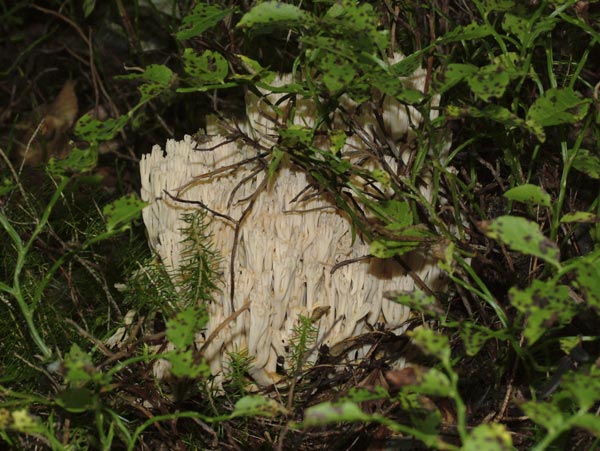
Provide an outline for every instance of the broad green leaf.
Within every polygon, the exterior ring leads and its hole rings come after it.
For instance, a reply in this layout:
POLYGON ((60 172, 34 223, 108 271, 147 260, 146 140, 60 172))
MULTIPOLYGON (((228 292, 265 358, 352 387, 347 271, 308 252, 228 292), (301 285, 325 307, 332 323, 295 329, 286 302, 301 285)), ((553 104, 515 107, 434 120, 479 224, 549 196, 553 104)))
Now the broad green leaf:
POLYGON ((344 401, 339 403, 325 402, 309 408, 305 410, 304 420, 302 424, 306 426, 319 426, 331 423, 344 422, 369 421, 369 415, 363 412, 359 406, 355 402, 349 401, 344 401))
POLYGON ((73 132, 80 138, 93 144, 112 139, 121 131, 130 118, 126 115, 123 115, 115 119, 108 119, 104 121, 100 121, 91 117, 90 115, 86 114, 77 121, 73 132))
POLYGON ((474 75, 478 70, 477 66, 470 64, 453 64, 448 65, 445 72, 437 79, 440 84, 438 89, 443 93, 460 82, 474 75))
POLYGON ((542 234, 537 224, 524 218, 506 215, 481 224, 487 236, 500 241, 507 245, 510 249, 538 257, 559 268, 560 253, 557 246, 542 234))
POLYGON ((173 318, 167 321, 167 326, 166 335, 169 341, 174 344, 177 348, 184 348, 193 344, 195 340, 195 334, 201 330, 208 320, 205 310, 202 308, 197 306, 188 308, 180 312, 173 318))
POLYGON ((492 27, 486 24, 481 24, 474 22, 465 26, 459 26, 449 32, 439 39, 439 43, 447 43, 465 40, 474 40, 483 38, 489 36, 493 31, 492 27))
POLYGON ((416 290, 410 293, 391 292, 385 293, 385 297, 396 302, 409 307, 413 311, 419 312, 434 318, 442 318, 445 312, 438 300, 434 296, 430 296, 419 290, 416 290))
POLYGON ((515 4, 514 0, 479 0, 478 2, 485 16, 486 16, 491 12, 495 11, 499 12, 508 11, 514 8, 515 4))
POLYGON ((175 36, 179 40, 185 40, 201 34, 208 29, 213 27, 228 15, 233 12, 233 9, 223 9, 217 6, 208 4, 203 2, 198 2, 191 12, 187 16, 183 18, 181 26, 175 36))
POLYGON ((190 48, 186 48, 183 55, 184 67, 185 72, 193 78, 195 83, 204 84, 218 84, 223 82, 228 73, 228 64, 224 57, 217 52, 206 50, 200 55, 190 48))
POLYGON ((466 353, 469 356, 475 356, 489 339, 497 338, 498 339, 509 339, 509 333, 505 330, 492 330, 484 326, 477 325, 470 321, 466 321, 460 324, 460 334, 464 344, 466 353))
POLYGON ((309 146, 311 145, 313 141, 314 131, 310 128, 299 125, 290 125, 284 128, 280 128, 278 131, 281 139, 281 145, 286 147, 309 146))
POLYGON ((577 306, 569 295, 569 291, 568 287, 563 285, 557 286, 551 283, 538 280, 534 280, 531 286, 522 290, 515 287, 511 288, 509 292, 509 298, 511 303, 517 310, 526 315, 527 319, 523 334, 527 340, 529 345, 535 343, 547 330, 556 325, 564 325, 568 323, 577 312, 577 306))
POLYGON ((600 222, 600 217, 595 214, 588 212, 579 211, 566 214, 561 217, 560 222, 565 223, 589 223, 600 222))
POLYGON ((588 150, 584 149, 580 149, 575 158, 573 162, 573 167, 579 171, 585 174, 594 179, 600 179, 600 157, 597 153, 594 154, 588 150))
POLYGON ((72 413, 81 413, 93 409, 97 402, 97 395, 89 389, 84 387, 68 387, 56 395, 55 400, 59 406, 72 413))
POLYGON ((314 22, 314 18, 307 12, 294 5, 275 1, 266 1, 255 6, 241 18, 236 27, 251 31, 254 35, 269 33, 275 29, 284 29, 295 28, 301 26, 306 26, 314 22))
POLYGON ((350 62, 332 53, 327 53, 320 58, 319 66, 323 74, 323 82, 330 93, 335 93, 346 88, 356 76, 356 71, 350 62))
POLYGON ((582 98, 580 93, 576 92, 571 88, 552 88, 547 91, 539 98, 535 101, 529 109, 526 119, 528 123, 536 123, 543 127, 565 124, 572 124, 582 119, 587 113, 591 100, 582 98))
POLYGON ((386 229, 393 231, 401 230, 413 224, 413 214, 408 202, 392 199, 379 202, 380 207, 389 218, 391 223, 386 226, 386 229))
POLYGON ((65 356, 64 361, 64 365, 66 369, 65 381, 71 384, 82 385, 91 380, 92 380, 92 374, 95 370, 92 360, 88 353, 84 352, 75 342, 71 346, 70 351, 65 356))
POLYGON ((451 383, 447 375, 435 368, 422 370, 420 369, 416 371, 416 383, 409 386, 404 391, 413 390, 423 395, 445 397, 452 397, 454 393, 451 383))
POLYGON ((390 258, 395 256, 399 256, 416 249, 421 243, 421 241, 399 241, 380 238, 371 242, 370 247, 370 254, 378 258, 390 258))
POLYGON ((84 0, 82 4, 82 8, 84 13, 84 17, 87 18, 91 15, 95 8, 96 4, 96 0, 84 0))
POLYGON ((505 68, 500 65, 495 64, 492 64, 479 68, 477 72, 467 79, 469 86, 474 94, 481 99, 487 102, 493 97, 498 98, 502 97, 510 81, 510 77, 505 68))
POLYGON ((390 397, 389 393, 382 387, 377 385, 373 388, 368 388, 370 389, 352 387, 349 391, 347 396, 345 396, 344 400, 353 402, 358 403, 369 401, 384 399, 389 399, 390 397))
POLYGON ((502 24, 502 28, 507 32, 512 34, 516 36, 522 44, 527 40, 527 36, 529 31, 529 21, 522 17, 508 13, 504 15, 502 24))
POLYGON ((230 416, 231 418, 260 416, 265 417, 272 417, 279 413, 285 412, 280 404, 274 400, 260 395, 249 395, 243 397, 236 402, 232 413, 230 416))
POLYGON ((586 374, 581 371, 568 373, 562 376, 561 387, 572 395, 572 399, 576 400, 580 408, 584 411, 589 410, 596 402, 600 400, 600 371, 593 365, 590 370, 590 374, 586 374))
POLYGON ((51 174, 58 175, 62 175, 68 173, 81 173, 90 171, 96 167, 97 163, 97 146, 91 146, 86 149, 73 148, 65 158, 59 159, 52 157, 48 163, 47 169, 51 174))
POLYGON ((586 413, 571 418, 571 424, 586 430, 592 434, 597 438, 600 437, 600 417, 593 413, 586 413))
POLYGON ((434 356, 443 362, 449 363, 450 359, 450 353, 451 351, 448 339, 446 336, 424 327, 420 327, 406 333, 412 340, 412 342, 426 353, 434 356))
POLYGON ((115 79, 128 80, 141 80, 145 82, 137 88, 142 95, 142 102, 150 99, 160 94, 170 87, 177 76, 165 65, 150 64, 152 65, 147 66, 143 73, 137 73, 119 76, 115 77, 115 79))
POLYGON ((488 424, 480 424, 471 430, 461 449, 463 451, 512 451, 513 449, 512 438, 510 433, 507 429, 505 425, 496 423, 492 423, 488 424))
POLYGON ((208 377, 210 374, 210 367, 191 349, 179 349, 165 354, 165 358, 171 363, 171 372, 175 377, 195 379, 201 377, 208 377))
POLYGON ((575 266, 576 281, 577 285, 583 290, 586 296, 586 300, 589 306, 593 307, 596 311, 600 311, 600 252, 596 251, 583 257, 576 259, 576 268, 575 266))
POLYGON ((520 406, 524 412, 531 420, 547 429, 548 431, 553 433, 561 430, 566 420, 564 417, 562 412, 553 404, 546 402, 529 401, 524 403, 520 406))
POLYGON ((129 224, 140 216, 141 212, 148 204, 140 199, 134 194, 130 194, 119 199, 107 205, 103 209, 103 213, 106 219, 106 227, 109 232, 118 229, 125 230, 129 225, 129 224))
POLYGON ((539 186, 531 184, 525 184, 513 188, 505 192, 504 195, 507 199, 533 205, 541 205, 547 207, 551 207, 551 199, 549 194, 539 186))

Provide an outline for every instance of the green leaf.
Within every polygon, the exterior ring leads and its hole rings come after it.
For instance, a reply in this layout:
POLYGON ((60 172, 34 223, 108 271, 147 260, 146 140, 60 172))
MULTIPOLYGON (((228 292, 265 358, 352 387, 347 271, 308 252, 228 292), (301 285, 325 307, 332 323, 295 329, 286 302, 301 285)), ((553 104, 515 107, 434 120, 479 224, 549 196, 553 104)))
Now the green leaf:
POLYGON ((343 399, 346 401, 357 403, 383 399, 389 399, 390 397, 389 393, 383 387, 379 386, 375 386, 374 388, 370 389, 352 387, 349 391, 347 396, 343 399))
POLYGON ((435 332, 431 329, 420 327, 406 333, 412 340, 412 342, 426 353, 434 356, 444 363, 449 363, 451 350, 447 336, 435 332))
POLYGON ((274 400, 260 395, 249 395, 243 397, 236 402, 232 413, 230 416, 231 418, 260 416, 265 417, 272 417, 279 413, 285 412, 281 405, 274 400))
POLYGON ((86 149, 73 148, 65 158, 59 159, 52 157, 48 163, 47 169, 51 174, 58 175, 63 175, 67 173, 81 173, 90 171, 96 167, 97 163, 97 150, 96 146, 92 146, 86 149))
POLYGON ((200 55, 190 48, 186 48, 183 55, 184 67, 185 72, 193 78, 195 82, 201 85, 210 84, 218 84, 223 82, 228 73, 228 64, 224 57, 217 52, 206 50, 200 55))
POLYGON ((335 93, 345 89, 357 75, 356 71, 350 62, 332 53, 327 53, 319 59, 319 67, 323 74, 323 82, 330 93, 335 93))
POLYGON ((439 43, 448 43, 465 40, 472 40, 481 39, 490 35, 493 33, 493 28, 486 24, 479 24, 475 21, 470 24, 465 26, 459 26, 444 35, 439 41, 439 43))
POLYGON ((202 2, 198 2, 191 12, 187 16, 182 19, 182 23, 178 31, 175 36, 179 40, 185 40, 201 34, 208 29, 213 27, 228 15, 233 12, 232 8, 225 9, 202 2))
POLYGON ((578 427, 582 428, 593 434, 596 438, 600 437, 600 417, 592 413, 584 413, 571 418, 571 424, 578 427))
POLYGON ((409 386, 405 391, 409 389, 421 394, 430 396, 449 397, 453 396, 454 392, 450 381, 447 375, 435 368, 429 369, 417 369, 415 373, 416 379, 416 383, 409 386))
POLYGON ((402 255, 416 249, 421 243, 420 241, 399 241, 380 238, 374 240, 370 245, 370 254, 378 258, 389 258, 402 255))
POLYGON ((521 404, 521 408, 527 416, 529 416, 531 420, 547 429, 551 434, 561 430, 566 420, 564 417, 562 412, 553 404, 546 402, 540 402, 530 401, 521 404))
POLYGON ((565 223, 593 223, 600 222, 600 217, 595 214, 589 212, 577 211, 578 212, 567 213, 561 217, 560 222, 565 223))
POLYGON ((509 13, 505 14, 503 19, 502 26, 503 30, 516 36, 523 45, 527 39, 529 28, 529 21, 522 17, 521 17, 509 13))
POLYGON ((478 3, 486 17, 490 12, 496 11, 500 12, 504 11, 508 11, 514 8, 515 6, 514 0, 479 0, 478 3))
POLYGON ((504 195, 507 199, 528 204, 539 205, 547 207, 551 207, 551 199, 549 194, 539 186, 531 184, 525 184, 513 188, 505 192, 504 195))
POLYGON ((596 311, 600 311, 600 252, 598 250, 583 257, 576 259, 575 273, 576 275, 576 282, 580 289, 582 289, 586 296, 586 300, 589 306, 593 307, 596 311))
POLYGON ((593 366, 590 368, 590 374, 586 374, 581 371, 575 372, 570 372, 564 375, 561 380, 561 387, 572 395, 571 399, 575 399, 581 410, 586 411, 590 409, 600 398, 600 371, 593 366))
POLYGON ((128 80, 142 80, 144 82, 138 89, 142 95, 142 102, 146 101, 157 96, 169 88, 173 83, 176 78, 176 76, 167 66, 163 65, 152 64, 147 66, 143 73, 137 73, 119 76, 115 77, 115 79, 128 80))
POLYGON ((478 67, 471 64, 449 64, 445 71, 438 81, 441 85, 437 89, 442 93, 446 91, 462 81, 470 77, 478 71, 478 67))
POLYGON ((385 293, 385 297, 403 305, 407 306, 413 311, 419 312, 428 316, 435 318, 443 318, 445 311, 439 302, 434 296, 430 296, 421 291, 416 290, 410 293, 391 292, 385 293))
POLYGON ((266 1, 255 6, 241 18, 236 27, 251 31, 254 35, 270 33, 273 29, 277 30, 293 28, 301 26, 306 26, 313 22, 314 18, 308 13, 294 5, 275 1, 266 1))
POLYGON ((348 401, 344 401, 339 403, 325 402, 309 408, 305 410, 303 425, 308 426, 319 426, 331 423, 345 422, 369 421, 369 415, 363 412, 356 402, 348 401))
POLYGON ((89 389, 82 387, 70 387, 58 393, 55 399, 58 405, 62 407, 66 410, 73 413, 81 413, 93 409, 97 403, 97 395, 89 389))
POLYGON ((96 4, 96 0, 84 0, 83 3, 82 8, 84 13, 84 17, 87 18, 92 14, 95 8, 96 4))
POLYGON ((585 149, 580 149, 575 158, 573 162, 573 167, 579 171, 585 174, 594 179, 600 179, 600 157, 585 149))
POLYGON ((177 377, 185 377, 193 379, 201 377, 208 377, 210 374, 210 369, 207 364, 196 355, 192 349, 176 349, 178 350, 167 353, 164 357, 172 364, 171 373, 177 377))
POLYGON ((128 121, 129 117, 127 115, 123 115, 115 119, 108 119, 104 121, 100 121, 91 117, 90 115, 86 114, 77 121, 73 132, 80 138, 91 143, 92 145, 102 141, 106 141, 114 138, 119 131, 121 131, 128 121))
POLYGON ((2 196, 11 192, 16 188, 16 186, 12 180, 8 178, 4 178, 0 183, 0 196, 2 196))
POLYGON ((195 338, 195 334, 201 330, 208 320, 205 309, 199 306, 195 306, 186 309, 180 312, 173 318, 167 321, 167 326, 166 335, 169 341, 174 344, 177 348, 182 348, 193 345, 195 338))
POLYGON ((527 123, 536 123, 543 127, 565 124, 572 124, 582 119, 587 113, 591 100, 582 98, 580 93, 576 92, 571 88, 552 88, 547 91, 531 105, 527 114, 527 123))
POLYGON ((551 283, 538 280, 534 280, 531 286, 522 290, 514 287, 509 290, 509 298, 512 305, 519 311, 527 316, 527 320, 523 333, 530 346, 534 343, 547 331, 556 324, 562 326, 568 323, 577 312, 577 307, 569 295, 569 291, 568 287, 563 285, 557 286, 551 283))
POLYGON ((390 219, 390 223, 385 228, 389 230, 394 231, 403 229, 413 224, 413 214, 408 202, 391 199, 379 202, 379 206, 390 219))
POLYGON ((510 76, 502 65, 493 64, 481 67, 477 72, 477 73, 467 79, 467 81, 473 93, 483 100, 487 102, 493 97, 499 98, 502 97, 510 81, 510 76))
POLYGON ((121 231, 127 229, 130 223, 139 217, 142 211, 148 204, 140 199, 134 194, 129 194, 131 195, 124 196, 108 205, 103 208, 103 213, 106 219, 106 225, 107 231, 115 231, 118 227, 121 231))
POLYGON ((460 324, 460 334, 464 344, 466 353, 469 356, 475 356, 487 341, 494 338, 502 340, 505 340, 509 338, 509 332, 505 330, 499 330, 495 331, 484 326, 477 325, 470 321, 466 321, 460 324))
POLYGON ((560 256, 558 247, 541 233, 537 224, 524 218, 506 215, 497 218, 489 222, 485 222, 481 224, 487 236, 500 241, 507 245, 510 249, 527 254, 536 256, 557 267, 560 268, 560 256))
POLYGON ((481 424, 472 429, 461 449, 463 451, 511 451, 514 449, 512 443, 512 438, 510 433, 504 424, 492 423, 490 424, 481 424))
POLYGON ((91 358, 88 353, 84 352, 75 342, 71 346, 70 351, 65 356, 64 361, 64 365, 66 369, 65 381, 71 384, 82 385, 91 380, 92 380, 92 374, 96 371, 91 358))

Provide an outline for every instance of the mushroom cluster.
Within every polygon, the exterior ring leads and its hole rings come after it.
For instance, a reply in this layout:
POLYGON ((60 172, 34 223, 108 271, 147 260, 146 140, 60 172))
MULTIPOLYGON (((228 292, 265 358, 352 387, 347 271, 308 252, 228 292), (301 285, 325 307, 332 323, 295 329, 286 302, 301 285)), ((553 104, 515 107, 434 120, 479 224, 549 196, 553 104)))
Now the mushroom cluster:
MULTIPOLYGON (((330 347, 382 325, 390 331, 402 331, 410 314, 407 308, 385 299, 385 291, 413 292, 415 281, 397 261, 369 258, 369 245, 359 236, 353 240, 351 222, 330 197, 317 189, 310 176, 285 157, 270 181, 264 151, 274 145, 275 127, 291 101, 280 94, 265 92, 262 97, 247 95, 247 123, 235 125, 246 137, 233 139, 223 134, 208 134, 196 143, 189 135, 180 141, 168 140, 165 150, 157 145, 141 160, 142 198, 149 203, 143 213, 150 245, 168 268, 178 269, 183 249, 181 230, 184 226, 182 214, 192 209, 204 208, 210 219, 208 224, 215 247, 222 255, 221 270, 224 285, 208 308, 209 322, 205 330, 197 333, 197 344, 204 347, 204 356, 215 376, 223 375, 228 351, 246 351, 253 357, 251 375, 260 386, 274 383, 281 377, 276 369, 291 367, 289 355, 295 327, 301 316, 313 318, 318 330, 317 344, 330 347)), ((383 103, 384 133, 396 140, 409 132, 409 120, 417 124, 421 119, 416 111, 386 99, 383 103)), ((404 258, 412 270, 435 291, 442 288, 444 279, 433 258, 416 251, 404 258)), ((316 109, 310 100, 300 99, 295 104, 294 124, 312 126, 316 109)), ((340 154, 365 161, 365 141, 357 136, 349 136, 340 154)), ((423 89, 426 72, 420 69, 406 82, 414 89, 423 89)), ((358 117, 366 131, 381 126, 364 110, 358 117)), ((291 76, 283 75, 272 85, 287 85, 291 76)), ((361 358, 366 350, 358 349, 351 358, 361 358)), ((373 169, 380 164, 374 159, 366 164, 373 169)), ((425 196, 430 196, 430 187, 420 188, 425 196)), ((405 155, 391 156, 389 162, 405 155)))

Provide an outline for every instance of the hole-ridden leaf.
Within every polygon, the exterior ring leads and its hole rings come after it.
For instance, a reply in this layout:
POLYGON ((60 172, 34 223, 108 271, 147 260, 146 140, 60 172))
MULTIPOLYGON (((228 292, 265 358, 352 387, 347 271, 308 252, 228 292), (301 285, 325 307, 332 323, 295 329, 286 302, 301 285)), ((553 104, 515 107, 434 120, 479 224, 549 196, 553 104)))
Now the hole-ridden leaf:
POLYGON ((510 249, 538 257, 560 269, 560 255, 558 247, 541 233, 537 224, 524 218, 506 215, 497 218, 491 221, 479 223, 488 237, 498 240, 507 245, 510 249))
POLYGON ((115 77, 116 79, 129 80, 142 80, 144 82, 138 89, 142 95, 142 102, 146 101, 160 94, 169 88, 172 84, 176 77, 176 76, 167 66, 163 65, 152 64, 147 66, 143 73, 123 75, 115 77))
POLYGON ((294 5, 275 1, 266 1, 255 6, 243 16, 236 26, 251 32, 253 35, 263 34, 267 34, 275 30, 294 28, 302 26, 307 26, 315 21, 314 17, 309 13, 294 5))
POLYGON ((201 85, 206 84, 217 84, 223 82, 228 73, 228 64, 225 58, 219 53, 208 50, 199 55, 192 48, 186 48, 183 55, 184 67, 185 72, 193 78, 193 82, 201 85))
POLYGON ((523 17, 518 16, 508 13, 504 15, 502 24, 502 28, 507 32, 512 34, 516 36, 522 44, 526 41, 529 30, 529 21, 523 17))
POLYGON ((141 211, 149 204, 139 199, 135 194, 129 194, 131 195, 124 196, 108 205, 103 208, 103 213, 106 219, 106 227, 109 232, 118 229, 125 230, 133 220, 137 219, 141 213, 141 211))
POLYGON ((439 39, 439 43, 448 43, 458 41, 480 39, 488 36, 493 33, 493 28, 486 24, 481 24, 474 22, 465 26, 458 26, 439 39))
POLYGON ((207 377, 210 373, 210 367, 197 355, 195 355, 192 349, 180 349, 168 353, 164 356, 171 364, 171 373, 176 377, 185 377, 193 379, 200 377, 207 377))
POLYGON ((515 4, 514 0, 479 0, 478 3, 484 15, 486 16, 490 13, 495 11, 498 12, 508 11, 514 8, 515 4))
POLYGON ((576 282, 580 289, 584 291, 587 303, 596 310, 600 312, 600 251, 596 251, 576 260, 575 272, 576 276, 576 282))
MULTIPOLYGON (((585 411, 589 410, 600 398, 600 370, 597 369, 595 365, 592 365, 590 369, 590 374, 586 374, 582 372, 569 372, 562 377, 561 386, 572 395, 572 398, 576 400, 580 408, 585 411)), ((600 435, 600 429, 595 432, 600 435)))
POLYGON ((272 417, 279 413, 285 412, 280 404, 274 400, 260 395, 247 395, 238 400, 235 404, 234 409, 230 417, 231 418, 260 416, 265 417, 272 417))
POLYGON ((494 338, 502 340, 508 339, 511 333, 506 330, 493 330, 483 326, 477 325, 469 321, 460 324, 460 334, 464 344, 466 353, 469 356, 475 356, 487 341, 494 338))
POLYGON ((56 175, 63 175, 67 173, 81 173, 90 171, 96 167, 98 158, 96 146, 92 146, 86 149, 73 148, 65 158, 59 159, 52 157, 49 162, 47 168, 50 173, 56 175))
POLYGON ((551 433, 561 430, 566 420, 561 410, 556 406, 548 402, 532 401, 523 403, 520 407, 531 420, 547 429, 551 433))
POLYGON ((478 71, 478 67, 471 64, 456 64, 449 64, 444 73, 438 79, 438 83, 440 83, 439 90, 442 93, 448 90, 460 82, 470 77, 478 71))
POLYGON ((75 343, 73 343, 69 351, 65 356, 64 361, 64 365, 66 369, 65 381, 71 384, 78 385, 82 385, 92 380, 93 374, 95 370, 92 360, 89 354, 84 351, 75 343))
POLYGON ((518 127, 526 130, 535 135, 540 142, 545 142, 545 133, 543 127, 536 123, 528 123, 524 120, 516 115, 506 108, 498 105, 491 104, 480 110, 474 107, 469 106, 465 107, 460 107, 452 105, 446 107, 446 115, 450 118, 468 117, 483 118, 489 119, 510 127, 518 127))
POLYGON ((577 211, 578 212, 567 213, 561 217, 560 222, 565 223, 593 223, 600 222, 600 217, 597 215, 589 212, 577 211))
POLYGON ((495 64, 491 64, 480 68, 479 67, 478 71, 467 79, 468 84, 474 94, 481 99, 487 102, 493 97, 498 98, 502 97, 510 81, 510 77, 508 73, 502 65, 495 64))
POLYGON ((447 397, 452 396, 454 391, 448 376, 441 371, 435 368, 426 369, 418 368, 415 372, 416 382, 411 385, 411 389, 421 394, 431 396, 447 397))
POLYGON ((398 303, 408 306, 411 310, 436 318, 442 318, 445 313, 445 311, 437 299, 433 296, 428 295, 418 289, 410 293, 392 292, 383 293, 386 298, 398 303))
POLYGON ((511 433, 507 429, 505 425, 496 423, 492 423, 488 424, 480 424, 471 431, 461 449, 463 451, 478 451, 482 450, 491 451, 509 451, 513 450, 511 433))
POLYGON ((549 194, 539 186, 531 184, 525 184, 513 188, 505 192, 504 195, 507 199, 534 205, 541 205, 547 207, 551 207, 551 199, 549 194))
POLYGON ((543 127, 552 126, 563 124, 574 123, 582 119, 587 113, 591 100, 582 98, 580 94, 571 88, 552 88, 547 91, 539 98, 535 101, 529 109, 526 119, 528 123, 533 123, 538 124, 543 127))
POLYGON ((538 280, 534 280, 531 286, 522 290, 514 287, 509 290, 509 298, 511 303, 517 310, 526 315, 527 319, 524 331, 524 335, 530 345, 534 343, 550 328, 557 324, 562 325, 568 323, 577 311, 577 307, 569 295, 569 291, 568 287, 561 285, 556 287, 554 284, 538 280))
POLYGON ((573 167, 579 171, 585 174, 594 179, 600 179, 600 156, 592 154, 593 153, 586 149, 580 149, 575 158, 573 162, 573 167))
POLYGON ((327 53, 319 60, 319 67, 323 74, 323 82, 330 93, 335 93, 347 87, 356 76, 356 71, 351 63, 345 59, 338 56, 332 53, 327 53))
POLYGON ((208 319, 205 309, 199 306, 195 306, 186 309, 180 312, 173 318, 167 321, 167 326, 166 335, 170 342, 174 344, 178 348, 184 348, 193 344, 195 340, 195 334, 203 328, 208 319))
POLYGON ((223 9, 219 7, 202 2, 198 2, 191 12, 187 16, 182 19, 182 24, 175 36, 179 40, 185 40, 201 34, 205 31, 213 27, 233 11, 233 9, 223 9))
POLYGON ((362 411, 357 403, 350 401, 344 401, 339 403, 325 402, 309 408, 305 410, 303 426, 320 426, 325 424, 334 423, 345 421, 349 422, 368 421, 370 416, 362 411))
POLYGON ((407 333, 411 338, 413 343, 426 353, 434 356, 443 362, 449 363, 450 359, 450 351, 451 353, 449 342, 447 337, 428 328, 421 327, 407 333))
POLYGON ((86 114, 77 121, 75 126, 74 133, 80 138, 93 144, 103 141, 106 141, 114 138, 119 131, 123 129, 129 119, 127 115, 123 115, 115 119, 108 119, 104 121, 100 121, 91 117, 90 115, 86 114))

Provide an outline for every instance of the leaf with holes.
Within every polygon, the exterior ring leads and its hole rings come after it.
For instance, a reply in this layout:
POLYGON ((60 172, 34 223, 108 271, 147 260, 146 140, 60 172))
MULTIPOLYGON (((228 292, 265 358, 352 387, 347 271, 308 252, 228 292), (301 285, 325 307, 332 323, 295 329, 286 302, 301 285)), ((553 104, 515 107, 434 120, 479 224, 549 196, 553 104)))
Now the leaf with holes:
POLYGON ((421 327, 411 331, 407 332, 413 343, 426 353, 434 356, 443 362, 449 363, 450 359, 450 345, 447 337, 430 329, 421 327))
POLYGON ((480 226, 488 237, 501 241, 511 249, 517 251, 527 254, 536 256, 542 259, 560 269, 560 255, 558 247, 541 233, 537 224, 524 218, 506 215, 497 218, 491 221, 480 222, 480 226))
POLYGON ((575 276, 576 274, 576 283, 580 289, 582 289, 586 296, 587 303, 597 311, 600 311, 600 250, 595 251, 583 257, 576 259, 575 276))
POLYGON ((195 334, 200 331, 207 322, 208 318, 204 308, 197 306, 188 308, 180 312, 173 318, 167 321, 167 326, 166 335, 170 342, 174 344, 178 348, 184 348, 193 344, 195 340, 195 334))
POLYGON ((507 199, 524 203, 534 205, 541 205, 547 207, 551 207, 551 199, 549 194, 539 186, 531 184, 525 184, 513 188, 505 192, 504 195, 507 199))
POLYGON ((600 155, 594 154, 586 149, 580 149, 575 158, 573 162, 573 167, 579 171, 594 179, 600 179, 600 155))
POLYGON ((200 1, 187 16, 182 19, 182 23, 178 31, 175 36, 179 40, 183 40, 192 38, 201 34, 214 26, 222 20, 228 15, 233 12, 233 9, 223 9, 214 5, 210 5, 200 1))
POLYGON ((520 312, 526 315, 526 322, 523 333, 530 346, 534 343, 547 331, 555 325, 562 326, 568 323, 577 312, 578 308, 570 296, 568 287, 563 285, 555 286, 551 283, 538 280, 534 280, 531 286, 522 290, 514 287, 509 290, 509 298, 512 305, 520 312))
POLYGON ((139 199, 135 194, 129 194, 131 195, 124 196, 108 205, 103 208, 103 214, 106 219, 106 227, 108 232, 113 231, 118 228, 122 231, 128 228, 130 223, 139 217, 142 210, 149 204, 139 199))
POLYGON ((481 99, 487 102, 493 97, 498 98, 502 97, 510 81, 510 76, 503 66, 496 64, 491 64, 480 68, 479 68, 477 72, 467 79, 468 84, 474 94, 481 99))
POLYGON ((527 114, 527 123, 533 123, 538 124, 543 127, 565 124, 571 124, 580 121, 587 113, 591 100, 582 98, 581 94, 575 91, 571 88, 552 88, 547 91, 531 105, 527 114))
POLYGON ((265 34, 272 32, 274 30, 285 30, 309 25, 315 22, 314 16, 294 5, 273 1, 266 1, 255 6, 243 16, 236 26, 250 32, 254 35, 265 34))
POLYGON ((505 425, 496 423, 489 424, 480 424, 471 430, 461 450, 464 451, 478 451, 482 450, 491 451, 509 451, 513 450, 511 433, 507 429, 505 425))
POLYGON ((208 50, 199 55, 193 49, 186 48, 183 55, 184 67, 185 72, 192 77, 193 83, 202 85, 207 84, 218 84, 223 82, 228 73, 228 64, 224 57, 219 53, 208 50))

